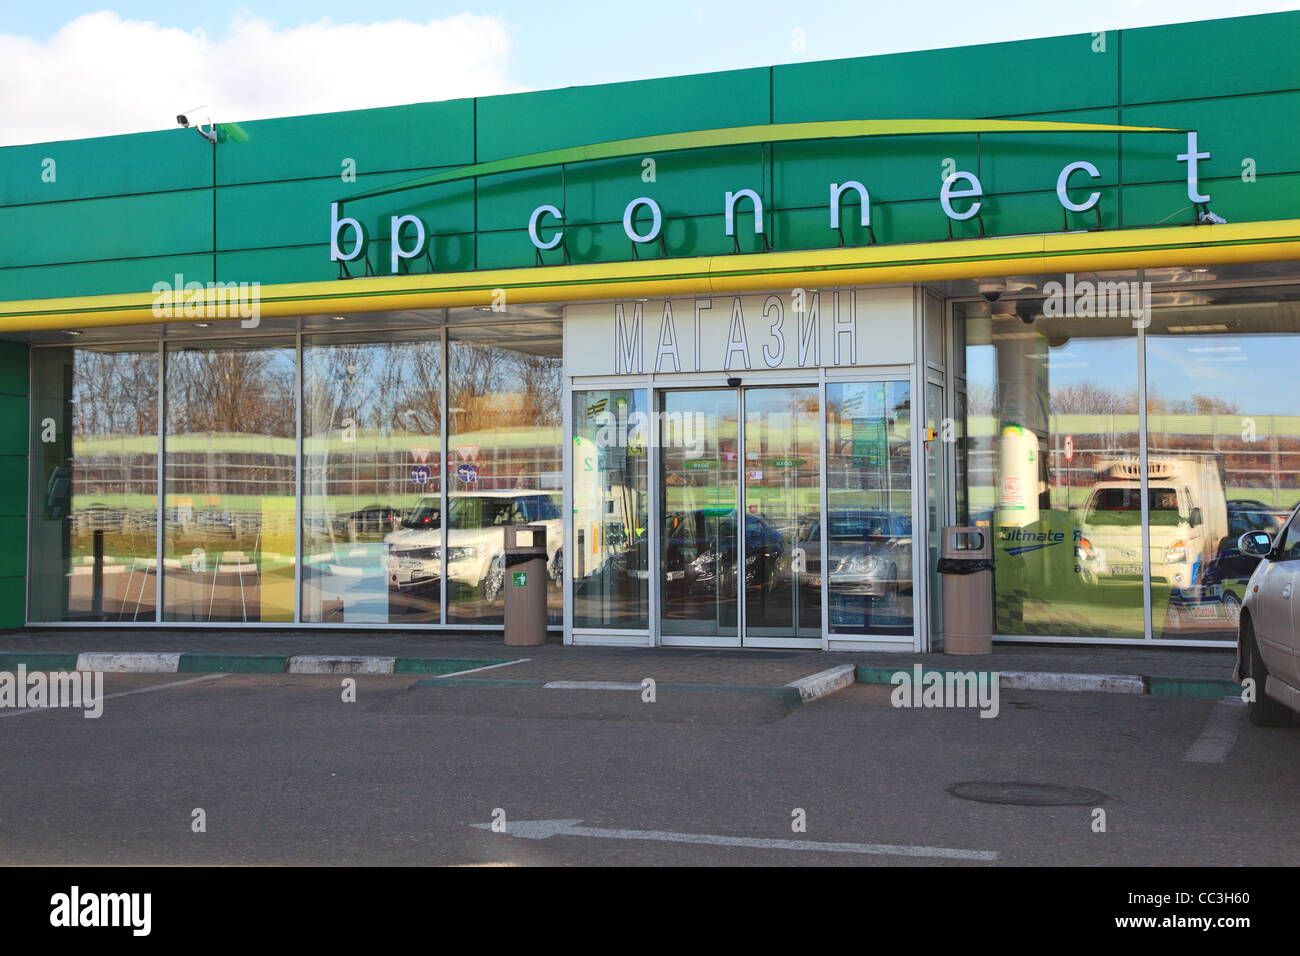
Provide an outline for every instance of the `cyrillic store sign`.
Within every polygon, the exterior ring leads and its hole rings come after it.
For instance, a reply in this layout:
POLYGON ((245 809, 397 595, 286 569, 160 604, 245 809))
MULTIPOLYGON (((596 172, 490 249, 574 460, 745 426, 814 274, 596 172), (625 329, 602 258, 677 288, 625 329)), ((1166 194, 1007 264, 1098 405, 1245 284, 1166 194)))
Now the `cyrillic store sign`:
POLYGON ((911 287, 886 287, 857 290, 794 291, 778 294, 685 298, 570 305, 564 311, 564 351, 567 374, 574 377, 717 372, 743 377, 744 372, 906 364, 913 362, 914 297, 911 287))

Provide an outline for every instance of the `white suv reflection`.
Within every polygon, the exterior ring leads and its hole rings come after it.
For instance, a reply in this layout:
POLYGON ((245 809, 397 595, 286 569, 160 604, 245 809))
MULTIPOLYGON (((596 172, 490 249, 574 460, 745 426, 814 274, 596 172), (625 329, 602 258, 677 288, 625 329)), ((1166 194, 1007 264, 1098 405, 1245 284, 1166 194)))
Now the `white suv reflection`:
MULTIPOLYGON (((499 596, 505 580, 504 547, 506 526, 540 523, 546 527, 548 568, 558 566, 562 532, 558 496, 538 490, 512 490, 475 492, 450 495, 446 572, 449 582, 476 588, 484 601, 493 601, 499 596)), ((389 589, 402 592, 437 587, 442 569, 440 503, 437 495, 422 497, 412 515, 403 522, 404 529, 387 534, 389 589)))

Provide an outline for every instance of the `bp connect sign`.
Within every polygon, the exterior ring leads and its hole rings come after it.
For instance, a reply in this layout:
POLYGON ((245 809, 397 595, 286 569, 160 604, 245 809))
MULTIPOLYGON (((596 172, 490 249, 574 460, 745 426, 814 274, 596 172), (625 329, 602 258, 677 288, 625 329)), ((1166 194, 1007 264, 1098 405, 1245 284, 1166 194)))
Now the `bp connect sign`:
MULTIPOLYGON (((369 269, 367 228, 362 219, 345 213, 343 204, 444 183, 615 158, 734 145, 921 135, 1018 133, 1177 133, 1186 135, 1186 152, 1171 153, 1171 161, 1186 164, 1187 196, 1194 203, 1209 203, 1210 196, 1199 193, 1198 162, 1211 156, 1198 148, 1196 132, 1155 127, 1014 120, 938 120, 868 120, 778 124, 720 129, 637 138, 548 151, 470 165, 346 197, 330 204, 330 257, 346 273, 346 264, 363 260, 369 269)), ((853 203, 861 228, 872 228, 871 191, 879 186, 849 169, 844 178, 825 184, 827 231, 840 233, 843 208, 853 203)), ((976 171, 953 169, 943 177, 934 199, 948 220, 959 222, 977 217, 985 201, 984 187, 976 171)), ((1090 186, 1103 176, 1098 166, 1083 158, 1064 163, 1056 173, 1054 187, 1063 211, 1084 213, 1096 207, 1102 194, 1090 186)), ((411 260, 429 256, 430 224, 412 213, 388 217, 389 272, 396 274, 411 260)), ((666 212, 652 196, 628 196, 621 215, 624 233, 633 245, 661 242, 666 212)), ((739 214, 748 212, 754 234, 765 235, 766 210, 762 191, 739 183, 736 188, 725 190, 718 197, 724 235, 737 236, 739 214)), ((568 221, 557 199, 533 207, 525 223, 530 241, 538 253, 562 246, 568 221)))

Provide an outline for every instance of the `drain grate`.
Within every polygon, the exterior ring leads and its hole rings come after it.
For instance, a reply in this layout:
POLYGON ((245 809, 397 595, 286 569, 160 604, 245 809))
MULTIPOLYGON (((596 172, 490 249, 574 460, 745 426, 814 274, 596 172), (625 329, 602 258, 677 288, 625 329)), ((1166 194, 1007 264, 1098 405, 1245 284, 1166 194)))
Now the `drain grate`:
POLYGON ((987 803, 1032 806, 1066 806, 1081 805, 1094 806, 1106 799, 1104 794, 1088 788, 1035 783, 969 781, 954 784, 947 788, 949 793, 960 798, 987 803))

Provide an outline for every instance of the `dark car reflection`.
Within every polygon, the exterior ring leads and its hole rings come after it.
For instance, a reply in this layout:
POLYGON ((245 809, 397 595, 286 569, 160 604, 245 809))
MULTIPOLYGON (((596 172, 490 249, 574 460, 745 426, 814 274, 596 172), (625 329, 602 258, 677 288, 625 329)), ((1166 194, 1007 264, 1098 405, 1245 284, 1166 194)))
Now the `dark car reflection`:
MULTIPOLYGON (((734 595, 736 590, 737 540, 734 511, 723 515, 713 515, 702 509, 668 514, 665 521, 663 575, 665 591, 670 597, 699 594, 734 595)), ((779 579, 782 562, 787 561, 786 548, 780 533, 759 515, 745 515, 745 581, 747 587, 771 591, 779 579)), ((650 566, 642 554, 640 567, 650 566)), ((647 545, 644 540, 637 545, 643 552, 647 545)))

